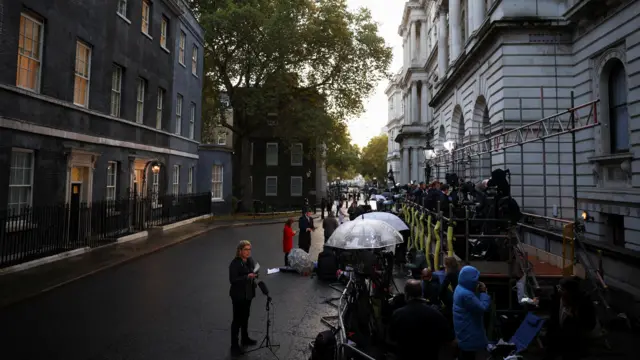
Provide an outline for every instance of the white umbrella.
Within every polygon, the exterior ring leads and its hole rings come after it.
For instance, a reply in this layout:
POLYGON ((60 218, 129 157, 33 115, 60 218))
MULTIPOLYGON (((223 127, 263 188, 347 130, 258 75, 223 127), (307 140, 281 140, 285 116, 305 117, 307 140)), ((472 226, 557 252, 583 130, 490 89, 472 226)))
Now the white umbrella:
POLYGON ((372 195, 372 199, 378 201, 384 201, 387 199, 384 196, 380 195, 372 195))
POLYGON ((352 221, 344 223, 338 227, 327 241, 326 246, 348 250, 367 249, 378 249, 391 247, 395 247, 396 244, 403 243, 402 235, 388 223, 378 220, 362 219, 364 220, 352 221))
POLYGON ((357 220, 377 220, 382 221, 392 226, 395 230, 400 231, 409 230, 409 228, 402 219, 395 215, 391 213, 385 212, 370 212, 362 215, 357 218, 357 220))

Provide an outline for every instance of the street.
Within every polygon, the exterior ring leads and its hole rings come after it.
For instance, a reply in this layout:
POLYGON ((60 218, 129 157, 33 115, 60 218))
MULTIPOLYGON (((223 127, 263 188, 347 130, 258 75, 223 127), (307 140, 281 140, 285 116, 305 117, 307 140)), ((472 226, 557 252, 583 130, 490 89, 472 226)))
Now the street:
MULTIPOLYGON (((282 345, 277 354, 280 359, 306 359, 309 355, 309 343, 318 332, 327 329, 320 322, 320 317, 335 312, 330 306, 320 303, 327 297, 336 295, 335 291, 310 278, 288 273, 266 274, 266 269, 283 265, 282 240, 282 224, 215 230, 181 244, 129 263, 88 277, 27 301, 0 310, 0 345, 3 359, 128 360, 150 359, 159 360, 229 359, 231 304, 228 294, 228 265, 235 253, 235 248, 239 240, 247 239, 253 242, 253 256, 261 265, 261 277, 269 286, 275 309, 273 341, 282 345)), ((259 293, 252 303, 250 326, 251 336, 259 341, 263 338, 266 324, 265 309, 266 298, 259 293)), ((318 228, 313 237, 312 255, 315 259, 322 244, 322 229, 318 228)), ((243 359, 270 359, 274 356, 265 349, 244 355, 243 359)))

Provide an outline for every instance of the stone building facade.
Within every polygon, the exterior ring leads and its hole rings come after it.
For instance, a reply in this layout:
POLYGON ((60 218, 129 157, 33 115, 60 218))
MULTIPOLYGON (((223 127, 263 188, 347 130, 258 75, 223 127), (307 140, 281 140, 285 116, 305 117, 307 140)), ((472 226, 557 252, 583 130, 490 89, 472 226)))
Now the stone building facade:
POLYGON ((4 1, 0 46, 0 170, 0 210, 8 209, 18 211, 27 207, 68 202, 72 195, 70 190, 73 184, 74 194, 82 203, 130 196, 132 192, 181 193, 196 192, 195 173, 198 156, 202 67, 202 30, 181 0, 58 1, 53 7, 48 0, 4 1), (151 173, 152 163, 160 167, 159 172, 151 173))
MULTIPOLYGON (((454 171, 470 180, 478 181, 489 176, 492 168, 508 168, 511 172, 512 193, 526 212, 557 218, 575 219, 574 200, 578 202, 578 213, 585 211, 590 221, 586 223, 586 238, 598 247, 608 249, 613 254, 635 257, 640 251, 640 148, 637 120, 640 114, 640 0, 605 1, 595 0, 433 0, 415 0, 406 2, 399 33, 403 37, 405 52, 403 70, 398 82, 407 110, 399 138, 402 174, 415 174, 413 158, 418 157, 417 163, 426 163, 419 146, 424 146, 423 136, 430 130, 434 131, 436 150, 442 152, 446 141, 459 148, 544 118, 569 118, 572 114, 586 117, 591 111, 601 125, 575 132, 576 173, 573 164, 573 135, 569 133, 471 159, 442 169, 433 175, 443 178, 445 171, 454 171), (573 186, 574 174, 577 182, 577 198, 573 186)), ((614 265, 609 275, 613 281, 640 289, 638 269, 614 265)))

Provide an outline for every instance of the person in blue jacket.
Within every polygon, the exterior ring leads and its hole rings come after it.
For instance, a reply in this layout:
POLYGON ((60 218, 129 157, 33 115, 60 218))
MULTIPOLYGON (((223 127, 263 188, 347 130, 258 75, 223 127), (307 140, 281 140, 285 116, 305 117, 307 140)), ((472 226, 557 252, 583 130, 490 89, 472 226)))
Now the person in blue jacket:
POLYGON ((460 272, 458 280, 458 285, 455 289, 453 299, 453 312, 454 328, 460 351, 458 360, 475 360, 477 355, 485 351, 488 342, 484 326, 484 314, 490 309, 491 301, 489 296, 486 292, 486 287, 483 283, 478 281, 480 273, 474 266, 464 266, 460 272))

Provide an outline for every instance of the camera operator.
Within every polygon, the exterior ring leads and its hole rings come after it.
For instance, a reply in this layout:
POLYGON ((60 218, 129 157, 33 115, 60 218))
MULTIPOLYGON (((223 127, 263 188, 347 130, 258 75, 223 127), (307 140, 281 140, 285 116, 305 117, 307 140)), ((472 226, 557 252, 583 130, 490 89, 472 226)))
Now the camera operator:
POLYGON ((407 280, 404 290, 407 304, 403 307, 394 311, 390 323, 389 334, 390 338, 396 345, 396 356, 398 360, 413 360, 417 359, 428 360, 437 360, 441 349, 445 344, 449 344, 452 350, 455 345, 455 336, 445 317, 437 310, 431 307, 422 296, 422 286, 420 280, 407 280))
POLYGON ((255 292, 256 286, 255 279, 258 275, 254 271, 256 265, 254 261, 251 257, 251 243, 247 240, 243 240, 239 242, 236 251, 236 255, 229 265, 229 280, 231 285, 229 293, 232 300, 233 310, 233 319, 231 327, 231 349, 232 355, 236 356, 243 353, 238 340, 238 332, 241 331, 242 345, 245 346, 255 345, 256 341, 250 338, 248 334, 248 322, 250 314, 251 301, 255 296, 255 292))

